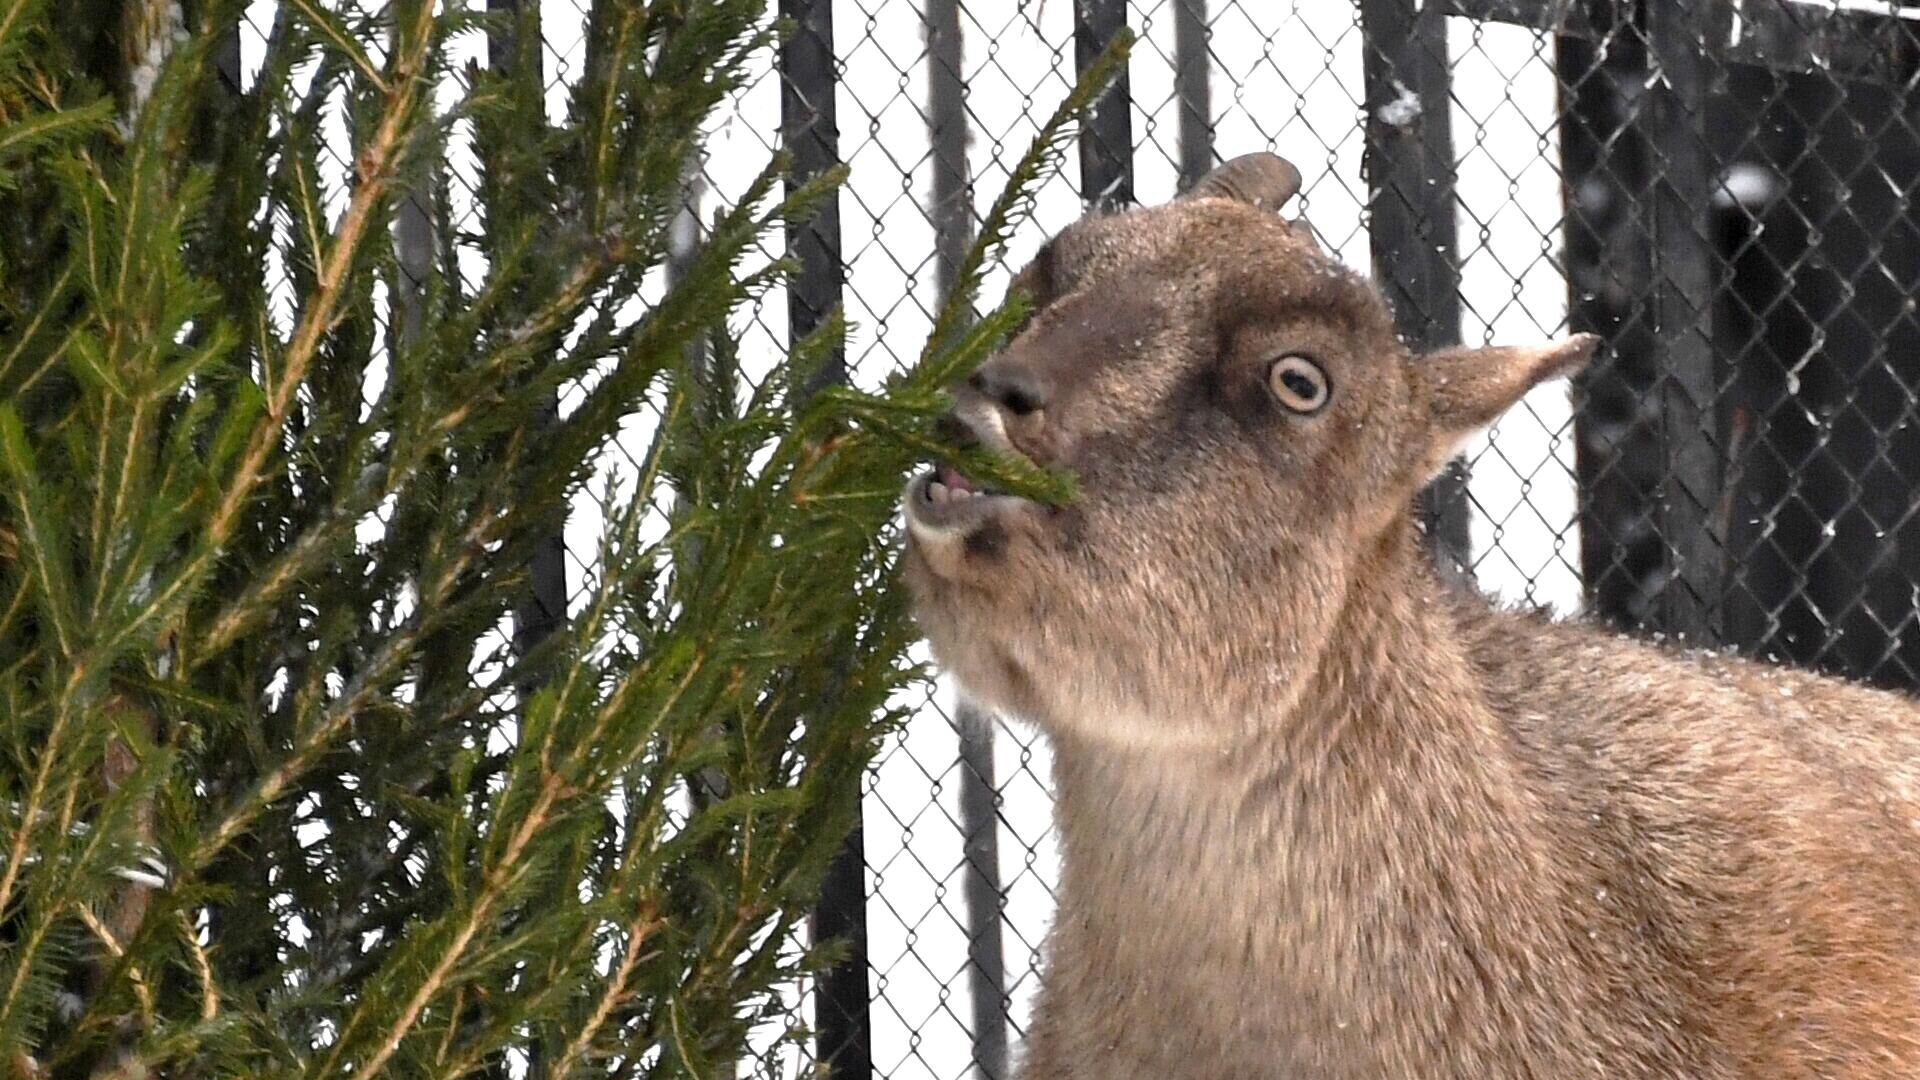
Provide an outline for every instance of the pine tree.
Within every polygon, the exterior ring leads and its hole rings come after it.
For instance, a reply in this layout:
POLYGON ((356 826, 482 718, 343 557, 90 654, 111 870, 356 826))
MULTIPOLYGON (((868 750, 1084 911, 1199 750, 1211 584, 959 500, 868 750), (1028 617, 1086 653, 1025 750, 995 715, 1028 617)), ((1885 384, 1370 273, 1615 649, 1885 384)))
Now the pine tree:
MULTIPOLYGON (((781 989, 832 952, 792 945, 849 816, 862 771, 916 670, 888 526, 904 471, 941 448, 927 436, 942 385, 987 354, 1022 317, 1019 297, 974 320, 978 283, 1119 48, 1062 105, 996 205, 921 363, 876 392, 806 389, 845 331, 836 317, 757 385, 742 376, 727 317, 782 281, 786 264, 746 271, 748 253, 821 203, 839 175, 784 186, 778 156, 650 304, 633 304, 662 265, 702 125, 777 31, 757 0, 595 2, 566 122, 549 123, 537 68, 511 61, 540 47, 536 4, 490 16, 450 3, 401 0, 364 15, 313 0, 280 4, 256 83, 233 86, 233 0, 0 0, 0 891, 0 1071, 13 1076, 710 1076, 740 1054, 753 1025, 801 1034, 781 989), (660 417, 639 464, 605 492, 610 512, 592 574, 550 634, 532 633, 527 577, 624 418, 644 410, 660 417), (479 226, 449 221, 443 148, 459 122, 470 123, 481 177, 479 226), (435 105, 453 35, 478 27, 506 62, 465 73, 466 94, 448 110, 435 105), (343 186, 326 182, 328 100, 345 101, 352 163, 343 186), (459 267, 476 255, 486 268, 470 288, 459 267)), ((968 453, 966 466, 1041 498, 1068 495, 1059 480, 968 453)))

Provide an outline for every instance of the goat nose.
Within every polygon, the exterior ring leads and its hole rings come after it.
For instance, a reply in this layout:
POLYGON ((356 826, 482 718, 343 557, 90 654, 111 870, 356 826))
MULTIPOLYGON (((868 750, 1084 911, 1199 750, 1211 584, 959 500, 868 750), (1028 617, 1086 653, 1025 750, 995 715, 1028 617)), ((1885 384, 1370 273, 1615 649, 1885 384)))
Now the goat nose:
POLYGON ((1023 370, 981 369, 973 373, 968 380, 968 385, 977 392, 1000 404, 1013 414, 1023 416, 1040 410, 1048 403, 1045 384, 1032 374, 1023 370))

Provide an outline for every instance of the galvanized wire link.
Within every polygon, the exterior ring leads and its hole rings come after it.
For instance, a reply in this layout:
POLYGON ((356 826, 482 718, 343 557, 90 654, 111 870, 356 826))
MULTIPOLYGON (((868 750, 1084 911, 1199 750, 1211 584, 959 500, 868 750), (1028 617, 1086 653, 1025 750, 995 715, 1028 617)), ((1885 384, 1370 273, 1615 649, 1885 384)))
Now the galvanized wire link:
MULTIPOLYGON (((1298 205, 1328 251, 1375 274, 1410 347, 1526 341, 1591 329, 1608 345, 1575 387, 1543 387, 1467 448, 1457 468, 1425 497, 1423 517, 1442 565, 1499 597, 1903 686, 1920 672, 1920 316, 1920 228, 1912 209, 1920 162, 1914 112, 1920 8, 1817 0, 1619 2, 1363 0, 1067 0, 998 5, 932 0, 781 0, 796 33, 764 56, 690 168, 685 238, 740 193, 774 147, 790 148, 800 176, 846 161, 854 174, 829 213, 786 237, 801 276, 735 321, 745 368, 757 374, 839 303, 855 325, 835 377, 870 386, 915 356, 958 257, 1007 169, 1086 61, 1121 24, 1141 34, 1127 77, 1097 107, 1064 174, 1041 193, 1038 224, 1015 244, 1015 262, 1084 208, 1162 201, 1222 158, 1269 148, 1298 163, 1307 179, 1298 205)), ((792 991, 739 1068, 743 1076, 803 1076, 821 1053, 837 1076, 1002 1077, 1016 1056, 1036 984, 1057 871, 1045 741, 1028 727, 959 702, 941 685, 879 756, 864 787, 862 830, 834 875, 813 932, 857 937, 850 963, 792 991), (779 1040, 810 1025, 816 1043, 779 1040)), ((579 4, 545 0, 540 55, 556 113, 584 55, 579 4)), ((588 498, 575 507, 565 535, 564 583, 576 597, 592 585, 598 524, 609 510, 588 498)), ((454 132, 447 213, 463 228, 483 228, 454 132)), ((522 609, 530 628, 551 608, 555 568, 543 567, 542 603, 522 609)), ((635 469, 616 443, 607 468, 635 469)))

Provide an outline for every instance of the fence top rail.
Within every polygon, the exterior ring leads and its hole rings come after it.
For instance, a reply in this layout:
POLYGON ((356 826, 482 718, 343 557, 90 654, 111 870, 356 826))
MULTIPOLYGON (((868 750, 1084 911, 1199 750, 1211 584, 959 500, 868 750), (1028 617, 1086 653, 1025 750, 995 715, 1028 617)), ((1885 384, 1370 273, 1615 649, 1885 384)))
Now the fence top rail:
MULTIPOLYGON (((1705 6, 1698 14, 1708 22, 1701 39, 1722 61, 1748 64, 1786 72, 1821 71, 1836 77, 1894 87, 1911 82, 1920 72, 1920 6, 1868 0, 1732 0, 1705 6)), ((1613 0, 1445 0, 1451 13, 1480 20, 1513 24, 1601 43, 1632 26, 1632 5, 1613 0)))

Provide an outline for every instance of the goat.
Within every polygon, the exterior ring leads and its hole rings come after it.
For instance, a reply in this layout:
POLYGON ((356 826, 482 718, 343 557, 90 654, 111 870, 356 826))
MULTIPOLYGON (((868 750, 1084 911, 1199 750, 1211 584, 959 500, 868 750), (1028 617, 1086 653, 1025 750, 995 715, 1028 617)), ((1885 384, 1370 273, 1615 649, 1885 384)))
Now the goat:
POLYGON ((1021 1075, 1030 1080, 1169 1078, 1752 1078, 1920 1076, 1920 707, 1905 696, 1717 654, 1684 652, 1493 605, 1441 580, 1421 544, 1411 497, 1469 438, 1538 383, 1584 365, 1597 340, 1408 354, 1378 293, 1278 212, 1297 190, 1300 174, 1276 156, 1231 161, 1169 205, 1083 218, 1052 238, 1017 278, 1036 314, 954 393, 953 418, 983 446, 1073 473, 1079 497, 1057 508, 990 490, 943 463, 907 485, 905 577, 934 656, 972 696, 1041 728, 1053 745, 1062 878, 1021 1075))

